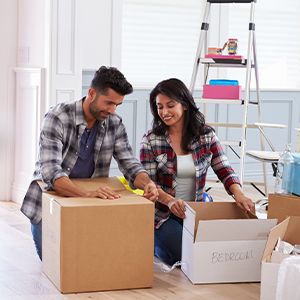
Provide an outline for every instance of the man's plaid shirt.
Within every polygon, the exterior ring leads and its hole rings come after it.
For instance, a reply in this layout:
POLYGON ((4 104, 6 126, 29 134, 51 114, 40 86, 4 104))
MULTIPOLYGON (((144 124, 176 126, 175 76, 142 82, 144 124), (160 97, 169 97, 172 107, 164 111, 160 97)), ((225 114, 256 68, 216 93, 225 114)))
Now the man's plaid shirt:
MULTIPOLYGON (((210 131, 209 133, 202 135, 191 144, 191 151, 196 171, 195 201, 202 201, 202 195, 205 185, 207 171, 210 165, 230 195, 229 187, 235 183, 240 184, 239 179, 230 165, 226 156, 214 131, 210 131)), ((156 135, 150 130, 143 138, 141 144, 140 159, 144 167, 149 174, 151 179, 166 192, 174 197, 176 192, 176 185, 177 163, 176 155, 170 144, 170 140, 167 135, 160 136, 156 135)), ((156 204, 155 223, 157 229, 162 223, 168 219, 170 212, 167 206, 157 202, 156 204)))
MULTIPOLYGON (((61 103, 51 109, 45 116, 40 136, 39 147, 39 156, 35 166, 35 170, 32 181, 26 194, 22 205, 21 210, 34 224, 38 223, 42 217, 42 192, 36 181, 43 180, 46 184, 48 189, 52 189, 54 181, 61 177, 69 175, 78 158, 81 136, 85 129, 87 124, 84 118, 82 106, 84 99, 71 103, 61 103)), ((120 170, 130 182, 132 184, 137 174, 141 172, 145 172, 141 164, 133 155, 131 147, 129 143, 126 131, 121 119, 118 115, 114 114, 108 117, 105 121, 99 123, 98 127, 94 152, 95 169, 92 177, 108 177, 112 156, 117 160, 120 170)))

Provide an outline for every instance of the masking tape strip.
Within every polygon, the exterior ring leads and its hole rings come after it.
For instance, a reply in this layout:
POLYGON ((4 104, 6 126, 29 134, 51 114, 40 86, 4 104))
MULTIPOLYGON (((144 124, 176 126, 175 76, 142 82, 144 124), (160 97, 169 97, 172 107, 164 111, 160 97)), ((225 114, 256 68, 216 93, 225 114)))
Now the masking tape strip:
POLYGON ((50 198, 50 204, 49 209, 50 207, 49 212, 50 210, 50 215, 54 214, 53 213, 53 206, 54 198, 50 198))

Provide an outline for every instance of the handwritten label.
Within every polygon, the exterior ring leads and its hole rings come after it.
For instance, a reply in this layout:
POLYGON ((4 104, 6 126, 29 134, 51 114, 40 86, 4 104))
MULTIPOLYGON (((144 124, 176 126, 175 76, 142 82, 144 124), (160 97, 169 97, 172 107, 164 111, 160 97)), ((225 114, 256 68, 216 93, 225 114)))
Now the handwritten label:
POLYGON ((249 260, 254 258, 253 255, 253 251, 251 250, 247 251, 237 252, 213 252, 211 258, 211 262, 212 264, 221 263, 233 262, 249 260))

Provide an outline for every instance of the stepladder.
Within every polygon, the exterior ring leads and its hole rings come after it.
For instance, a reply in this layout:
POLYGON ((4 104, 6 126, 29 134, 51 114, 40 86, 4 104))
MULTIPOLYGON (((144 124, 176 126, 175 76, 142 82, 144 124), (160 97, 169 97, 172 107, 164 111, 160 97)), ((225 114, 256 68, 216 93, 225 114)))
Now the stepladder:
MULTIPOLYGON (((251 128, 256 128, 253 124, 248 123, 249 106, 254 106, 256 111, 256 122, 261 122, 261 105, 257 59, 257 55, 255 29, 255 24, 254 20, 256 0, 237 0, 233 1, 225 0, 205 0, 205 5, 203 17, 193 70, 190 85, 190 91, 194 94, 195 85, 200 68, 203 69, 204 74, 203 79, 203 90, 204 91, 204 85, 212 91, 218 89, 221 91, 217 98, 209 98, 203 91, 202 97, 194 100, 198 103, 202 105, 204 115, 206 116, 209 105, 214 104, 231 105, 235 104, 241 106, 240 113, 240 121, 237 123, 208 123, 213 127, 240 128, 239 140, 235 141, 222 141, 222 144, 230 149, 238 159, 239 163, 239 176, 242 186, 246 182, 245 178, 245 159, 247 148, 247 131, 251 128), (236 4, 244 4, 249 6, 249 22, 248 31, 247 52, 244 56, 238 55, 221 55, 209 55, 208 40, 208 33, 210 25, 210 12, 213 5, 234 5, 236 4), (241 68, 244 72, 245 78, 243 84, 241 81, 241 87, 243 91, 237 98, 228 98, 225 94, 223 99, 222 94, 226 89, 220 89, 220 86, 208 85, 207 80, 210 68, 241 68), (255 96, 250 99, 250 86, 253 79, 252 73, 254 73, 255 79, 255 96)), ((265 195, 268 193, 266 164, 263 162, 263 176, 265 195)), ((265 148, 263 137, 260 133, 260 148, 263 152, 265 148)))

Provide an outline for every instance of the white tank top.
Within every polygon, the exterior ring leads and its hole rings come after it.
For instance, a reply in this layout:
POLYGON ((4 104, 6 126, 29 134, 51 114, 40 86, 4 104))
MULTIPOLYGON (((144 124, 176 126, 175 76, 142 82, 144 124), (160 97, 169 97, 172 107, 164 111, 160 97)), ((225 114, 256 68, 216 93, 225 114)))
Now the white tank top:
POLYGON ((189 155, 177 155, 177 173, 176 182, 177 184, 176 189, 176 193, 175 197, 178 198, 182 199, 186 201, 194 201, 195 199, 195 183, 196 173, 195 166, 193 161, 192 154, 187 154, 189 155))

